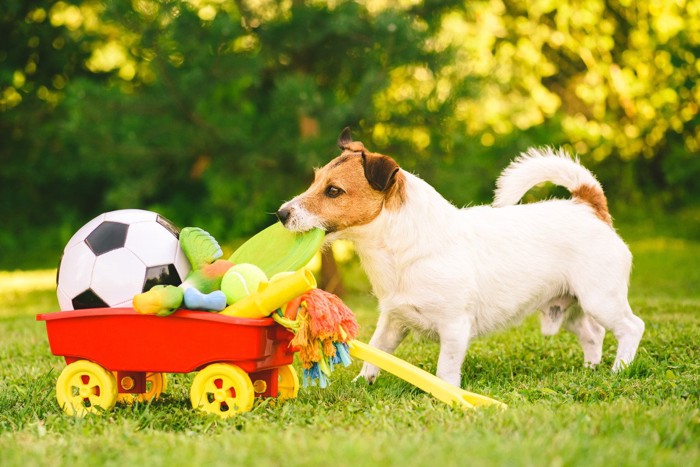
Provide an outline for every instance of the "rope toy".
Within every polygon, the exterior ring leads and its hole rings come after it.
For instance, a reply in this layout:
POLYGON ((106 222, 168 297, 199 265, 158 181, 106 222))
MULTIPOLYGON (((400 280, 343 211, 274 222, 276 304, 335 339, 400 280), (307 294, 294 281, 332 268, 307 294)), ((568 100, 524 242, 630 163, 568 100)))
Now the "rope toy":
POLYGON ((303 387, 310 385, 324 388, 328 386, 330 376, 336 364, 347 366, 351 363, 349 342, 357 336, 359 326, 352 311, 335 295, 320 289, 312 289, 289 303, 272 314, 274 320, 295 334, 290 344, 299 349, 298 354, 303 367, 303 387))

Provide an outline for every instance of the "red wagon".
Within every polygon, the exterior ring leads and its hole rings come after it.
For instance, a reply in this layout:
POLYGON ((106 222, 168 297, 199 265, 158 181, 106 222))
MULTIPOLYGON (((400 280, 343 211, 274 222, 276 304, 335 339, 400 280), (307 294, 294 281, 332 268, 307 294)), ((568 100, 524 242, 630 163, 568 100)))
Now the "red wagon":
POLYGON ((296 397, 299 387, 298 377, 292 365, 294 350, 290 345, 293 334, 270 318, 252 319, 232 317, 213 313, 179 310, 167 318, 139 314, 130 308, 98 308, 36 315, 38 320, 46 322, 48 337, 52 354, 65 357, 67 365, 58 378, 56 390, 59 403, 68 414, 82 415, 111 409, 118 400, 147 400, 158 397, 165 389, 166 381, 165 373, 186 373, 198 371, 190 389, 190 398, 194 408, 224 417, 251 410, 256 396, 275 397, 286 399, 296 397))

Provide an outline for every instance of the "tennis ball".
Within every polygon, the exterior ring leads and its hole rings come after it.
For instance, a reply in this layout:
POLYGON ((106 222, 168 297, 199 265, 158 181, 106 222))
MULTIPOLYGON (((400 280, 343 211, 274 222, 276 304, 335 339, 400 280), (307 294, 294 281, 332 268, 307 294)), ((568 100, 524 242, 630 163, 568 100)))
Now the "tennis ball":
POLYGON ((246 263, 241 263, 232 267, 224 274, 221 284, 221 290, 226 296, 226 301, 229 306, 253 293, 257 292, 261 282, 268 281, 265 273, 258 267, 252 264, 246 263))

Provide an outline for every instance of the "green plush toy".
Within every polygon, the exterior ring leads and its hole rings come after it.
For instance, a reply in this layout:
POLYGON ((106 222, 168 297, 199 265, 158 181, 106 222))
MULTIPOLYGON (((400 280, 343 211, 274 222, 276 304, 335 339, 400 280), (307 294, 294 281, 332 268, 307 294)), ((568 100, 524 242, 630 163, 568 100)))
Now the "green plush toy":
POLYGON ((165 286, 152 289, 134 297, 133 304, 135 310, 140 313, 161 316, 167 316, 183 305, 189 309, 198 309, 212 311, 222 311, 226 306, 226 297, 220 289, 222 279, 225 273, 233 267, 233 263, 220 259, 223 253, 217 241, 208 232, 196 227, 187 227, 181 230, 179 238, 180 245, 192 268, 188 275, 180 286, 165 286))

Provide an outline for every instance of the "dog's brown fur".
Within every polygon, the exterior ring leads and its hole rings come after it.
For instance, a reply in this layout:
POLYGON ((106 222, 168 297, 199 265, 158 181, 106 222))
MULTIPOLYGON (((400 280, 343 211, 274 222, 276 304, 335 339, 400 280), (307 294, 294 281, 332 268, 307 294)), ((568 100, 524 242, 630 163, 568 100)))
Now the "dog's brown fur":
POLYGON ((596 216, 608 224, 612 226, 612 219, 608 209, 607 200, 602 190, 598 187, 590 185, 582 185, 577 189, 572 191, 572 195, 574 199, 584 202, 591 206, 594 210, 596 216))
POLYGON ((304 194, 301 204, 307 211, 323 219, 327 231, 338 231, 349 227, 366 224, 375 219, 384 208, 389 210, 398 209, 405 200, 405 176, 400 172, 398 164, 390 157, 367 151, 361 142, 352 140, 344 133, 338 138, 338 145, 343 151, 340 155, 321 168, 316 170, 314 182, 304 194), (340 190, 336 196, 330 196, 328 190, 340 190))

